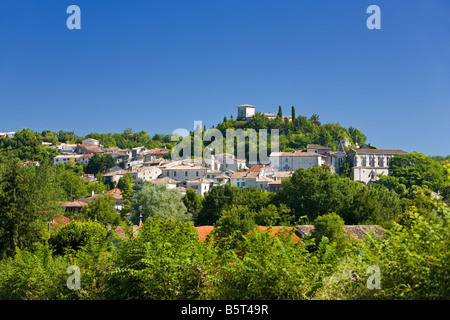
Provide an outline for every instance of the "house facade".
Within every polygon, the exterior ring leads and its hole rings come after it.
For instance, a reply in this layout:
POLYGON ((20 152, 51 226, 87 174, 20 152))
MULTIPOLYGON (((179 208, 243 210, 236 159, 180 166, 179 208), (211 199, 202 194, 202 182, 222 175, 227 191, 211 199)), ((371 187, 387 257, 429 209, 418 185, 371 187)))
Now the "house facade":
POLYGON ((54 162, 54 165, 58 165, 59 163, 68 164, 71 159, 80 164, 87 164, 93 156, 93 154, 70 154, 68 155, 59 155, 53 158, 54 162))
POLYGON ((312 152, 295 151, 293 152, 272 152, 269 157, 270 159, 270 166, 278 171, 294 171, 300 168, 308 169, 316 165, 320 166, 324 164, 329 157, 318 153, 312 152))
POLYGON ((379 179, 377 175, 381 174, 388 175, 390 162, 393 157, 398 154, 407 154, 406 151, 395 149, 373 149, 365 148, 363 149, 353 149, 349 150, 347 157, 352 169, 353 179, 356 181, 361 181, 365 183, 373 182, 379 179))
POLYGON ((169 166, 161 168, 162 172, 161 177, 168 177, 174 180, 181 181, 185 180, 187 181, 191 181, 203 178, 205 179, 207 168, 199 165, 175 165, 173 166, 169 166))

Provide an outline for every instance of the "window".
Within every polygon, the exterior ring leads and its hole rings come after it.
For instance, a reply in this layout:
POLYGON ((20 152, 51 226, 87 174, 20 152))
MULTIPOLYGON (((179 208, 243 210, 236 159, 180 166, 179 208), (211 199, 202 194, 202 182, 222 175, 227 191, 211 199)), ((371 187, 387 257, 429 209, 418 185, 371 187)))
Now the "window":
POLYGON ((176 171, 174 171, 174 177, 176 177, 176 171))
POLYGON ((288 158, 285 158, 285 162, 288 162, 288 158))
POLYGON ((210 175, 207 175, 207 178, 210 178, 210 175))
POLYGON ((189 172, 185 171, 185 177, 189 176, 188 175, 188 173, 189 172))
POLYGON ((199 172, 197 170, 196 172, 196 176, 199 176, 199 172))

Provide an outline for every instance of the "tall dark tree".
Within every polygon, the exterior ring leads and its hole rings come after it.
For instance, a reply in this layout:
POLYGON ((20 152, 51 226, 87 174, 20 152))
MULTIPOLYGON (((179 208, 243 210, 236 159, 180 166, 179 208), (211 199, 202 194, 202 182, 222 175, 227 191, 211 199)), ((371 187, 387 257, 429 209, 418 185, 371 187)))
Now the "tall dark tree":
POLYGON ((283 117, 282 113, 282 109, 281 105, 279 105, 278 114, 277 115, 282 118, 283 117))
POLYGON ((295 112, 295 108, 293 105, 291 108, 291 117, 294 124, 296 116, 295 112))
POLYGON ((85 172, 91 174, 95 174, 102 173, 106 172, 106 170, 114 166, 115 162, 111 155, 107 155, 107 154, 103 155, 98 153, 93 156, 86 167, 85 172))
POLYGON ((20 249, 28 249, 32 247, 43 239, 43 235, 46 229, 46 224, 49 220, 51 215, 58 211, 58 202, 61 198, 53 167, 47 163, 43 163, 40 167, 30 167, 20 168, 15 162, 11 162, 11 164, 4 166, 0 173, 0 256, 13 256, 15 252, 16 247, 20 249))

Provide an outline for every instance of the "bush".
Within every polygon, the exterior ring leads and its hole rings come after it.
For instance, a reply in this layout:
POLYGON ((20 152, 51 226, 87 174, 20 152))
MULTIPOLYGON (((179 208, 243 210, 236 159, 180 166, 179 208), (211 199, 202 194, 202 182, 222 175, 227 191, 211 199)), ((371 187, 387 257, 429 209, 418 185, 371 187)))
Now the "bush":
POLYGON ((108 299, 154 299, 161 300, 184 299, 196 299, 198 295, 198 288, 201 282, 201 266, 198 248, 200 244, 198 238, 198 234, 191 222, 184 222, 165 217, 155 216, 145 222, 136 239, 122 242, 122 248, 114 261, 113 271, 108 274, 107 279, 108 288, 106 294, 108 299))
POLYGON ((106 240, 107 233, 106 229, 99 223, 90 221, 86 222, 78 221, 73 221, 68 224, 60 228, 49 237, 49 245, 54 249, 56 254, 63 254, 67 251, 76 251, 82 246, 86 245, 90 239, 99 242, 106 240))
POLYGON ((343 229, 344 223, 343 219, 334 213, 331 213, 320 216, 313 221, 314 229, 311 235, 315 240, 318 245, 323 237, 327 237, 331 242, 341 243, 345 241, 346 237, 345 230, 343 229))

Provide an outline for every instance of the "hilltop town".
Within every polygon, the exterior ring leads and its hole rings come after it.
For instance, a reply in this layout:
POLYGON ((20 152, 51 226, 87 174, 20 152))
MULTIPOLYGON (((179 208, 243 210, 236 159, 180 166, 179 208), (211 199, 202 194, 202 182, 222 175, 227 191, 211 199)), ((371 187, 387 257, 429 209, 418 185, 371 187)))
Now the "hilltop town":
MULTIPOLYGON (((57 148, 60 154, 53 159, 54 165, 67 164, 72 160, 80 164, 87 164, 95 154, 111 155, 116 165, 103 174, 104 183, 115 186, 121 177, 127 174, 131 175, 134 181, 142 179, 153 184, 166 184, 168 188, 176 188, 182 193, 191 188, 202 196, 214 186, 228 183, 240 188, 254 187, 276 193, 282 186, 281 181, 290 176, 296 170, 300 168, 308 169, 316 165, 321 166, 328 166, 333 173, 338 173, 343 163, 348 163, 352 171, 352 176, 355 181, 360 181, 366 184, 377 181, 380 174, 387 175, 391 158, 398 154, 407 154, 402 150, 379 149, 364 145, 358 148, 348 148, 351 144, 345 139, 341 139, 335 152, 329 147, 316 144, 308 144, 305 150, 294 150, 290 152, 270 152, 270 164, 256 164, 250 165, 246 159, 238 159, 235 155, 227 153, 217 154, 208 159, 195 160, 191 159, 174 161, 167 157, 170 151, 166 148, 147 149, 143 146, 130 149, 122 149, 115 147, 104 148, 97 139, 88 138, 83 140, 81 144, 59 144, 57 148)), ((251 121, 255 113, 255 107, 248 105, 238 106, 238 120, 251 121)), ((269 119, 277 115, 265 113, 269 119)), ((291 116, 287 117, 291 121, 291 116)))

